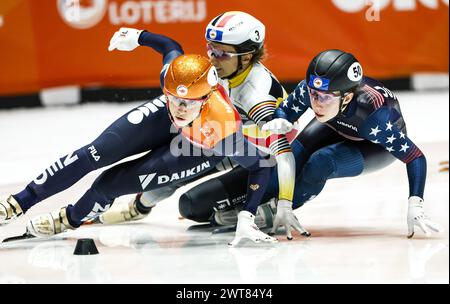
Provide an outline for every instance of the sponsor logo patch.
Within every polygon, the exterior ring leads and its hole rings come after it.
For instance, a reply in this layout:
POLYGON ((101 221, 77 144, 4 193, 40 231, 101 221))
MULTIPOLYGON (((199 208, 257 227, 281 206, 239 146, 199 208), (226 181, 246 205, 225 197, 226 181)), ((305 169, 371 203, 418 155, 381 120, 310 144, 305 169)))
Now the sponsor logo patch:
POLYGON ((207 32, 207 39, 210 40, 218 41, 222 41, 223 37, 223 32, 218 30, 212 29, 208 29, 207 32))
POLYGON ((188 93, 188 89, 187 87, 183 85, 179 85, 177 88, 177 94, 182 97, 186 96, 188 93))
POLYGON ((251 190, 256 191, 260 188, 260 185, 258 184, 253 184, 249 186, 251 190))
POLYGON ((313 75, 312 74, 310 79, 309 86, 312 87, 313 87, 319 90, 327 91, 329 89, 330 81, 330 80, 326 78, 320 77, 313 75))

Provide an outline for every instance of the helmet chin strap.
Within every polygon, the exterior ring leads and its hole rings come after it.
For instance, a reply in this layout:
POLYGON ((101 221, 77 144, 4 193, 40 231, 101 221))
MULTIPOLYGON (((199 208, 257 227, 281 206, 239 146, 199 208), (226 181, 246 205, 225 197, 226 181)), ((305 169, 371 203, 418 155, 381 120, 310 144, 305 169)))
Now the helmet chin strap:
POLYGON ((330 119, 330 120, 342 117, 343 115, 344 117, 343 112, 345 108, 345 105, 344 107, 343 103, 345 99, 345 95, 344 97, 345 93, 341 91, 340 90, 341 97, 340 95, 339 106, 339 110, 336 116, 330 119))
POLYGON ((341 116, 344 109, 344 105, 343 104, 345 98, 344 94, 346 93, 340 92, 341 95, 339 103, 339 111, 338 115, 341 116))
POLYGON ((349 104, 347 103, 345 106, 343 103, 346 97, 346 95, 345 94, 349 92, 345 92, 341 91, 340 94, 341 94, 339 107, 339 111, 338 116, 343 116, 343 111, 347 108, 345 107, 349 104))

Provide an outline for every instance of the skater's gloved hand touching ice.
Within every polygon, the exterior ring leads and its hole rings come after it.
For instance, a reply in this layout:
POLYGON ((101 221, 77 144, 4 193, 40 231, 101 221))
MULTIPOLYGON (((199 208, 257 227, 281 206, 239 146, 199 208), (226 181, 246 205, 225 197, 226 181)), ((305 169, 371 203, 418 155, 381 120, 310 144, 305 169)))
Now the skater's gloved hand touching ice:
POLYGON ((307 230, 302 227, 294 213, 292 207, 292 202, 287 200, 279 200, 277 207, 277 213, 275 217, 274 224, 270 234, 275 234, 280 226, 284 227, 286 231, 287 239, 292 240, 293 239, 292 234, 292 229, 296 230, 304 236, 309 236, 311 235, 307 230))
POLYGON ((444 229, 438 224, 430 220, 428 216, 425 213, 423 205, 424 200, 417 196, 413 196, 409 198, 409 202, 407 218, 408 232, 408 238, 412 238, 415 233, 415 226, 419 227, 426 236, 431 236, 431 231, 440 232, 444 229))
POLYGON ((279 241, 275 238, 270 236, 260 231, 254 221, 255 217, 253 214, 247 211, 241 211, 238 215, 238 219, 235 237, 233 241, 229 243, 229 246, 237 246, 242 239, 249 239, 256 243, 262 243, 260 242, 271 243, 275 243, 279 241))
POLYGON ((110 41, 108 49, 109 51, 113 51, 115 49, 122 51, 131 51, 139 46, 139 37, 143 30, 132 29, 134 28, 127 28, 123 27, 116 31, 110 41))

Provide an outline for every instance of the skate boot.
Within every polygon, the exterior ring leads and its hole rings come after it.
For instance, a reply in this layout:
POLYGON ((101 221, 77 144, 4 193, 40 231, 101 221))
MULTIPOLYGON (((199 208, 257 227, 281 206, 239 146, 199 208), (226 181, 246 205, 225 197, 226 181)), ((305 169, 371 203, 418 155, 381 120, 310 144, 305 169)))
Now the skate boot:
POLYGON ((61 233, 65 232, 69 229, 76 229, 70 225, 67 217, 66 208, 68 207, 64 207, 59 210, 49 213, 37 216, 30 220, 27 224, 27 233, 32 235, 36 237, 49 237, 61 233))
MULTIPOLYGON (((276 214, 276 203, 275 199, 272 199, 266 203, 262 204, 258 207, 257 212, 255 218, 255 223, 260 229, 267 228, 271 228, 273 225, 273 220, 276 214)), ((213 222, 219 225, 226 226, 236 225, 238 220, 238 215, 241 210, 242 212, 243 204, 241 204, 231 209, 219 210, 214 213, 213 222)))
MULTIPOLYGON (((130 221, 134 221, 142 219, 146 217, 151 211, 151 209, 157 204, 153 204, 153 206, 149 207, 144 206, 140 201, 144 198, 141 193, 134 198, 126 203, 117 201, 112 205, 112 207, 98 217, 98 221, 103 224, 112 224, 130 221)), ((150 203, 145 205, 151 205, 150 203)))
POLYGON ((17 218, 23 215, 24 213, 22 209, 18 203, 14 198, 13 196, 9 196, 8 198, 0 200, 0 226, 8 224, 17 218))

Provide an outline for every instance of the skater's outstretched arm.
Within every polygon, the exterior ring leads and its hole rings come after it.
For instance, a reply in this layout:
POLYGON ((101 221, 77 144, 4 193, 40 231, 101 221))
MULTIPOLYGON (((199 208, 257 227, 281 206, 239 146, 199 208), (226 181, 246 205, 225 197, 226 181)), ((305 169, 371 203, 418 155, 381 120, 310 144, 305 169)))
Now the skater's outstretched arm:
POLYGON ((165 72, 170 63, 178 57, 184 54, 184 52, 180 44, 174 40, 166 36, 149 32, 145 30, 141 30, 130 28, 121 28, 112 36, 108 50, 112 51, 115 49, 122 51, 131 51, 140 46, 145 46, 150 47, 162 55, 163 59, 163 67, 160 76, 161 87, 164 87, 164 78, 165 72))
POLYGON ((408 136, 405 131, 399 130, 395 122, 401 115, 396 110, 388 107, 382 107, 368 117, 368 118, 362 129, 362 132, 366 139, 383 147, 395 157, 406 164, 409 186, 408 212, 407 216, 408 236, 410 239, 414 234, 414 227, 417 226, 427 235, 431 234, 431 231, 438 232, 442 231, 440 225, 431 221, 424 212, 424 192, 426 180, 427 168, 426 158, 424 154, 414 143, 408 136))

